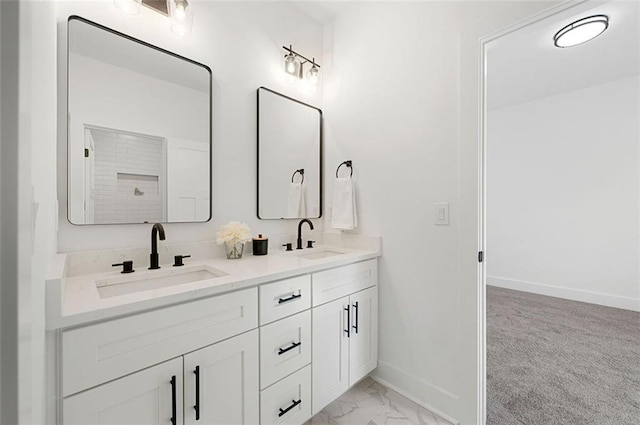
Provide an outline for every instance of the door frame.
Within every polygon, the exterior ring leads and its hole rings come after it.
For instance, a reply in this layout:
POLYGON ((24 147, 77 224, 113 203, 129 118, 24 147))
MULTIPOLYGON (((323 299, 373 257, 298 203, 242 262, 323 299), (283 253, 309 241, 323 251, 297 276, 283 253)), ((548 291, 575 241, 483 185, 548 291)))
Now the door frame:
POLYGON ((487 98, 486 91, 487 53, 489 45, 508 35, 573 8, 577 8, 576 12, 589 9, 598 0, 567 0, 493 33, 479 39, 479 53, 478 62, 479 66, 478 129, 478 251, 483 253, 482 262, 478 261, 477 276, 477 298, 478 302, 477 315, 477 369, 478 373, 477 404, 477 425, 486 425, 487 403, 486 384, 486 274, 487 252, 486 241, 487 237, 486 220, 486 191, 487 187, 486 174, 487 163, 486 150, 487 143, 486 124, 486 116, 487 98))
POLYGON ((95 143, 90 128, 84 126, 84 138, 85 160, 83 161, 84 169, 84 178, 83 182, 84 186, 84 224, 94 224, 95 218, 95 202, 93 201, 95 186, 95 180, 94 176, 95 170, 95 143), (88 151, 88 158, 87 155, 87 149, 88 151))

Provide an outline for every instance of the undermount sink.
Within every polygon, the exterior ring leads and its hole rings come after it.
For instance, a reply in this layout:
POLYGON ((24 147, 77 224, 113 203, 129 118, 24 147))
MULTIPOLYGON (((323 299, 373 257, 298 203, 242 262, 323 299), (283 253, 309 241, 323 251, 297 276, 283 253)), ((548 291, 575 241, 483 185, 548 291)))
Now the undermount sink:
POLYGON ((298 255, 298 257, 310 260, 315 260, 322 259, 339 255, 343 255, 345 252, 340 251, 331 249, 322 249, 315 251, 298 255))
POLYGON ((157 289, 185 284, 222 277, 228 274, 224 272, 207 266, 192 266, 181 269, 155 270, 103 279, 95 281, 100 298, 107 298, 149 290, 157 289))

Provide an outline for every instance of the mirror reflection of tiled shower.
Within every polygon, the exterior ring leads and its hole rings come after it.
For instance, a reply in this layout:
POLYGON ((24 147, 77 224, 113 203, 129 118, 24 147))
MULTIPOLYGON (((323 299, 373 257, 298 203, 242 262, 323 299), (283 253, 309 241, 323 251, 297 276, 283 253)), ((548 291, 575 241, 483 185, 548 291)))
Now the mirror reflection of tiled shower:
POLYGON ((85 200, 88 204, 85 210, 87 223, 116 223, 155 222, 166 221, 166 144, 164 138, 128 133, 110 129, 86 128, 85 153, 86 193, 85 200))

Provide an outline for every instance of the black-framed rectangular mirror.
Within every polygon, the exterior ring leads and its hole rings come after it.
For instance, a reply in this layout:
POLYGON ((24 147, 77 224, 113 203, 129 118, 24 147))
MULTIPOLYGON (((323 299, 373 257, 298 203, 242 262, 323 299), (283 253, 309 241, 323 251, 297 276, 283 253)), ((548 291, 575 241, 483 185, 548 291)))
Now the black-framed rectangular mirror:
POLYGON ((68 116, 68 219, 73 225, 160 222, 203 222, 211 219, 212 166, 211 144, 212 73, 209 67, 77 16, 68 18, 68 116))
POLYGON ((322 216, 322 110, 264 87, 260 87, 257 92, 258 126, 257 148, 258 152, 257 203, 257 214, 260 219, 285 219, 318 218, 322 216))

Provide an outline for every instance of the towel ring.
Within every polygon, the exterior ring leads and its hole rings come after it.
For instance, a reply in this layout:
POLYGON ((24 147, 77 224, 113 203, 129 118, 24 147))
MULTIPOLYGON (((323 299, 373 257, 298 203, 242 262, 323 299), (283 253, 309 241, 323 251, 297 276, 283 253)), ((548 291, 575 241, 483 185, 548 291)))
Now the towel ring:
POLYGON ((353 171, 352 162, 351 160, 346 160, 339 165, 336 170, 336 178, 338 178, 338 172, 340 169, 342 165, 346 165, 346 167, 350 168, 350 177, 354 176, 353 175, 353 171))
POLYGON ((297 173, 298 173, 301 175, 301 179, 300 183, 302 184, 304 181, 304 169, 297 169, 292 175, 291 180, 292 184, 294 182, 294 178, 297 173))

